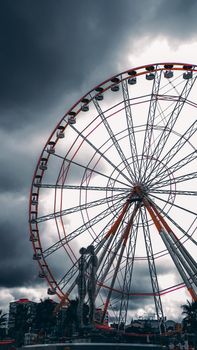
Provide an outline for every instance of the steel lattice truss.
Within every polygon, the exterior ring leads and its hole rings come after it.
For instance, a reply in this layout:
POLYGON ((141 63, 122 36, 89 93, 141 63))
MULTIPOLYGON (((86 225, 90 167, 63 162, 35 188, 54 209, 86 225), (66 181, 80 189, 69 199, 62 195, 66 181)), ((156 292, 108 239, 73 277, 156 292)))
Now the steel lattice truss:
MULTIPOLYGON (((78 290, 80 256, 79 251, 81 247, 93 246, 98 262, 95 268, 94 278, 96 282, 94 297, 96 306, 100 311, 99 322, 104 323, 108 314, 111 321, 126 325, 139 309, 156 314, 160 331, 165 328, 164 321, 166 313, 163 295, 180 290, 187 290, 192 299, 196 300, 197 279, 196 246, 196 197, 197 191, 196 152, 197 108, 196 100, 197 86, 197 69, 195 65, 172 63, 164 63, 139 67, 119 74, 105 81, 90 91, 74 104, 57 125, 47 141, 38 161, 33 178, 30 196, 29 212, 30 236, 34 251, 33 259, 39 263, 39 276, 46 279, 49 285, 48 293, 57 295, 63 304, 76 297, 78 290)), ((84 257, 84 280, 90 280, 91 272, 91 259, 88 255, 84 257)))

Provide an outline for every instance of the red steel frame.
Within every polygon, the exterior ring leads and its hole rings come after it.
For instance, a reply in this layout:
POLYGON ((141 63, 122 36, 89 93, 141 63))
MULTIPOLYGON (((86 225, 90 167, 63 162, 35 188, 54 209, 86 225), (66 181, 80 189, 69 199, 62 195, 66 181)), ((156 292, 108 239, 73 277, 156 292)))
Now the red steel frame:
MULTIPOLYGON (((54 142, 54 148, 59 139, 55 135, 60 126, 64 132, 68 126, 67 117, 74 109, 77 118, 81 110, 81 101, 88 96, 89 102, 94 101, 95 96, 100 94, 95 92, 95 88, 103 87, 103 93, 116 84, 112 82, 116 75, 96 86, 74 104, 62 118, 53 131, 47 141, 39 158, 34 174, 31 187, 29 203, 30 237, 31 238, 35 256, 40 255, 38 262, 40 269, 43 273, 51 289, 55 291, 62 303, 69 299, 69 293, 65 293, 60 287, 48 264, 43 253, 42 244, 40 239, 38 221, 37 223, 40 187, 35 185, 37 177, 41 184, 45 171, 40 169, 41 159, 45 158, 47 164, 51 154, 47 152, 47 148, 50 142, 54 142), (37 204, 32 203, 34 198, 36 193, 37 204)), ((146 209, 159 233, 171 248, 171 244, 166 235, 173 238, 171 239, 177 240, 175 235, 157 207, 144 196, 141 187, 136 186, 130 196, 134 196, 137 194, 140 198, 141 203, 146 209)), ((151 72, 155 73, 164 71, 166 65, 173 65, 172 71, 188 71, 197 72, 197 69, 195 65, 180 63, 168 63, 158 63, 151 65, 142 66, 131 69, 136 72, 135 77, 147 74, 147 68, 154 66, 151 72)), ((85 140, 83 138, 75 151, 69 163, 65 166, 67 156, 71 150, 74 144, 68 149, 61 166, 57 180, 56 185, 62 185, 60 201, 60 212, 63 212, 63 185, 67 177, 71 163, 85 140)), ((197 296, 192 284, 190 281, 193 275, 191 275, 189 281, 182 267, 180 269, 183 279, 183 283, 174 286, 157 292, 161 295, 173 291, 186 286, 193 300, 197 301, 197 296)), ((67 233, 65 229, 61 215, 60 214, 61 227, 65 238, 62 239, 59 229, 57 218, 54 217, 59 238, 59 245, 63 247, 73 263, 77 260, 75 253, 67 242, 67 233)), ((130 204, 128 198, 119 215, 108 231, 102 242, 109 240, 107 239, 115 234, 124 218, 130 204)), ((105 303, 102 319, 103 321, 109 304, 112 291, 118 291, 114 286, 115 278, 111 284, 110 288, 106 286, 103 282, 98 281, 98 286, 104 286, 109 289, 108 296, 105 303)), ((81 184, 83 187, 83 183, 89 184, 93 173, 102 156, 100 156, 92 168, 85 170, 81 184)), ((122 250, 119 256, 120 260, 124 250, 133 221, 132 215, 126 226, 125 231, 122 237, 122 250)), ((188 256, 179 240, 179 246, 181 253, 180 259, 184 260, 185 267, 189 272, 188 261, 195 267, 192 257, 188 256), (186 254, 188 258, 185 260, 186 254)), ((128 70, 118 75, 119 82, 125 83, 129 78, 128 73, 132 70, 128 70)), ((101 121, 86 135, 86 140, 102 122, 101 121)), ((57 188, 55 188, 54 213, 56 212, 57 196, 57 188)), ((139 208, 139 204, 134 211, 135 215, 139 208)), ((118 268, 114 275, 114 278, 117 276, 118 268)), ((129 293, 130 296, 136 293, 129 293)), ((87 218, 89 215, 87 210, 87 218)), ((91 163, 92 158, 89 163, 91 163)), ((86 198, 87 200, 87 191, 86 198)))

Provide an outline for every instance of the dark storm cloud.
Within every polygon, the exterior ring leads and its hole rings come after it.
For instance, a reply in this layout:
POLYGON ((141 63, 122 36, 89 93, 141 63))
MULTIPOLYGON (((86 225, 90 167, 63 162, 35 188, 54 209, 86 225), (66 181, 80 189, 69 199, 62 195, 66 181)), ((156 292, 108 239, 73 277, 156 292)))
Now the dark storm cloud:
POLYGON ((31 122, 30 111, 34 113, 34 121, 39 120, 42 112, 47 116, 48 112, 59 102, 61 97, 72 91, 80 90, 81 84, 86 82, 92 73, 98 69, 98 79, 95 84, 116 71, 117 60, 121 55, 125 55, 124 48, 125 41, 130 38, 131 43, 136 42, 140 35, 148 35, 155 38, 158 34, 169 35, 174 39, 191 38, 196 28, 197 3, 191 0, 186 2, 181 0, 169 1, 134 1, 124 0, 123 2, 110 0, 93 1, 89 0, 81 1, 46 0, 38 1, 22 0, 18 2, 11 0, 1 1, 0 22, 0 33, 1 53, 0 58, 1 80, 0 107, 1 117, 1 126, 10 129, 22 126, 31 122))
MULTIPOLYGON (((1 85, 2 89, 0 99, 2 116, 4 115, 2 127, 18 127, 29 122, 28 109, 32 108, 35 112, 35 119, 40 117, 38 112, 39 108, 47 112, 54 102, 58 100, 63 92, 66 93, 80 87, 90 73, 104 62, 117 41, 122 39, 124 27, 120 26, 117 31, 117 19, 122 22, 125 16, 129 19, 127 13, 118 2, 92 1, 50 1, 3 1, 0 18, 1 48, 1 85), (111 16, 112 5, 114 15, 111 16)), ((126 0, 126 6, 130 3, 126 0)))
POLYGON ((126 56, 125 45, 129 39, 131 53, 133 44, 137 45, 139 37, 146 35, 149 41, 159 35, 168 35, 170 40, 180 42, 184 39, 193 39, 196 34, 196 23, 197 5, 196 1, 170 0, 137 0, 133 1, 127 0, 120 1, 116 0, 57 0, 2 0, 0 4, 0 126, 1 130, 0 139, 1 146, 0 161, 0 199, 1 203, 0 228, 0 285, 6 287, 18 287, 27 284, 35 284, 37 271, 32 263, 32 252, 28 237, 27 213, 28 203, 28 191, 36 161, 43 145, 57 121, 56 116, 59 111, 66 110, 75 102, 71 96, 78 98, 93 86, 89 83, 97 84, 111 75, 116 73, 119 60, 126 56))
POLYGON ((7 196, 0 195, 1 202, 0 225, 1 240, 0 249, 0 287, 18 287, 34 283, 36 279, 36 270, 32 263, 32 252, 28 238, 28 229, 26 221, 27 209, 27 200, 23 197, 15 197, 11 195, 5 195, 7 196))
POLYGON ((2 151, 0 154, 0 162, 1 166, 0 177, 0 193, 7 192, 11 193, 16 192, 26 191, 30 184, 33 173, 33 165, 35 161, 34 157, 35 153, 31 151, 31 148, 28 148, 21 138, 21 135, 14 134, 10 133, 11 134, 1 135, 1 140, 3 139, 2 151))
POLYGON ((176 41, 178 43, 192 39, 196 39, 196 22, 197 8, 197 4, 195 0, 190 0, 186 1, 180 0, 168 1, 163 0, 161 1, 153 1, 152 4, 155 3, 152 7, 152 15, 150 11, 150 17, 146 18, 144 15, 144 25, 148 27, 148 32, 153 34, 154 33, 164 35, 168 35, 169 43, 176 41))

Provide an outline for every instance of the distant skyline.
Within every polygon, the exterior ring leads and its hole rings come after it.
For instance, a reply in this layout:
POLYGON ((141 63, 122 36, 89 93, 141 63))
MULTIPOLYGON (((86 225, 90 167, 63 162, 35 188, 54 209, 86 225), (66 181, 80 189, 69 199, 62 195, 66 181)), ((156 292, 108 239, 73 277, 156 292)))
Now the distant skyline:
MULTIPOLYGON (((197 64, 197 4, 195 0, 171 0, 122 0, 82 0, 40 0, 2 0, 0 4, 0 38, 1 52, 0 56, 1 82, 0 105, 0 138, 1 142, 0 165, 0 201, 1 205, 0 224, 0 308, 6 309, 10 301, 25 297, 36 301, 47 296, 47 284, 38 278, 38 267, 32 259, 33 251, 29 241, 28 212, 28 199, 31 182, 35 166, 43 146, 58 121, 71 105, 90 89, 112 75, 133 67, 158 62, 180 62, 197 64)), ((177 312, 176 305, 174 309, 169 305, 172 314, 177 312)))

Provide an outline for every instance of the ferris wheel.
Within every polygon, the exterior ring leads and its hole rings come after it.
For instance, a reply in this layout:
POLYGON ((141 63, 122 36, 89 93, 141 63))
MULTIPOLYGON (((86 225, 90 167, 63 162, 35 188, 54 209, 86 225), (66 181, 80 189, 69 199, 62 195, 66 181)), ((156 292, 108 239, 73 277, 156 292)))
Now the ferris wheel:
MULTIPOLYGON (((196 225, 197 221, 196 216, 197 173, 196 169, 197 91, 197 66, 183 63, 158 63, 127 70, 106 80, 87 93, 68 110, 59 122, 48 139, 42 151, 35 170, 31 187, 29 208, 30 238, 34 251, 33 259, 39 263, 39 277, 47 280, 49 285, 48 294, 58 296, 60 300, 68 301, 77 296, 79 288, 79 268, 82 252, 81 248, 92 248, 96 257, 94 272, 95 289, 94 293, 95 305, 101 312, 100 322, 104 323, 107 314, 117 324, 128 324, 137 309, 144 308, 155 313, 160 325, 166 315, 165 304, 165 297, 170 295, 175 300, 180 291, 187 290, 192 300, 197 300, 196 225)), ((91 254, 84 254, 84 277, 90 280, 91 254)))

